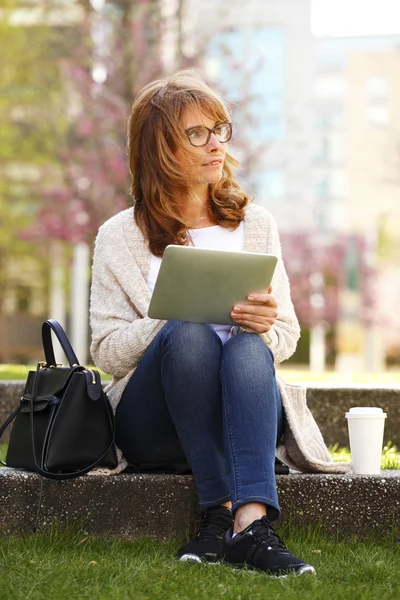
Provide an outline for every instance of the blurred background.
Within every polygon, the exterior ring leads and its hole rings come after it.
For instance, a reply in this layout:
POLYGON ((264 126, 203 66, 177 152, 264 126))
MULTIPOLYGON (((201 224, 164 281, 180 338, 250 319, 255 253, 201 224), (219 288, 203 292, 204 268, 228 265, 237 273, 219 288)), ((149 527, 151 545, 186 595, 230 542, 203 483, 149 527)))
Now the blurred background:
POLYGON ((96 230, 107 218, 130 205, 126 145, 126 125, 134 94, 148 81, 183 67, 196 67, 232 106, 235 129, 231 152, 240 160, 237 177, 256 202, 270 210, 277 220, 294 303, 302 328, 302 338, 290 364, 317 372, 380 372, 400 369, 400 6, 399 0, 111 0, 0 0, 0 363, 30 363, 42 359, 40 325, 49 316, 62 322, 82 363, 90 362, 88 312, 91 258, 96 230))

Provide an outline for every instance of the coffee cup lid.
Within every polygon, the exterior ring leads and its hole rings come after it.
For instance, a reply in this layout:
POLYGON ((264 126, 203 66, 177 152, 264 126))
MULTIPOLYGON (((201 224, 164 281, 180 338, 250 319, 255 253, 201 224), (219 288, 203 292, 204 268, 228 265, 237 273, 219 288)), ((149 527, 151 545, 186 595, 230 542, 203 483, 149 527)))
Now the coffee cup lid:
POLYGON ((388 416, 384 413, 382 408, 378 407, 352 407, 346 414, 346 418, 374 418, 378 417, 385 418, 388 416))

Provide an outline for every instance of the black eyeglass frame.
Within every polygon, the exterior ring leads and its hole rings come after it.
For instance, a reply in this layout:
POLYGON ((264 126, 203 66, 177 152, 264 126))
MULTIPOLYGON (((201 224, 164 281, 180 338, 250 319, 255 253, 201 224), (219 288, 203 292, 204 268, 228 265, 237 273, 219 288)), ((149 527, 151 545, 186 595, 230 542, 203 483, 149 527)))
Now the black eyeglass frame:
POLYGON ((195 147, 201 147, 205 146, 209 143, 212 132, 215 136, 215 130, 224 125, 230 125, 230 134, 228 139, 223 141, 217 140, 221 143, 225 143, 229 142, 232 136, 233 129, 232 122, 227 121, 225 122, 218 123, 215 127, 211 129, 203 125, 199 125, 191 127, 185 130, 185 132, 191 145, 195 147), (189 136, 190 131, 194 130, 199 128, 203 128, 208 130, 208 134, 207 139, 205 143, 199 145, 193 144, 189 136))

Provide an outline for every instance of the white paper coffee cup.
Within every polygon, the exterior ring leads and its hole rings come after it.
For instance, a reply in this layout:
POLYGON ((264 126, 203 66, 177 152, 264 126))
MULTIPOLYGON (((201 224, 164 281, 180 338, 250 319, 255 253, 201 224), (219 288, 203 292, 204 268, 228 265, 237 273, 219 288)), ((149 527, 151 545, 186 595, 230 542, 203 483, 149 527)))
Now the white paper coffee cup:
POLYGON ((348 425, 350 448, 353 468, 353 472, 357 474, 379 474, 381 460, 385 420, 387 416, 380 407, 352 407, 346 414, 348 425))

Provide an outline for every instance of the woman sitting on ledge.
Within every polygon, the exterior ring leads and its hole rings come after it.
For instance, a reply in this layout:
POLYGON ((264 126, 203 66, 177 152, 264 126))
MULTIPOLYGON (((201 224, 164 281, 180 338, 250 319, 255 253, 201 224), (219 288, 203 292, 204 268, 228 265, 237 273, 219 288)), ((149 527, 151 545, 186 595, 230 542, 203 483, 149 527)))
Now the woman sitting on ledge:
POLYGON ((303 389, 287 385, 275 377, 275 366, 293 354, 300 332, 291 299, 276 224, 268 211, 252 203, 234 179, 233 169, 238 163, 227 151, 232 132, 231 117, 227 106, 194 71, 182 71, 146 86, 136 97, 129 122, 129 156, 134 206, 114 216, 100 228, 95 248, 91 297, 92 356, 99 367, 114 376, 106 391, 116 412, 116 439, 121 459, 118 473, 129 463, 138 472, 158 471, 193 472, 203 513, 199 534, 177 552, 179 560, 218 561, 262 570, 276 575, 314 573, 313 567, 291 554, 274 531, 272 523, 280 513, 274 470, 275 455, 292 468, 306 472, 346 472, 348 465, 333 463, 318 428, 307 407, 303 389), (254 296, 254 304, 233 307, 231 315, 236 327, 150 319, 146 314, 164 250, 169 243, 226 250, 270 253, 279 257, 271 288, 254 296))

